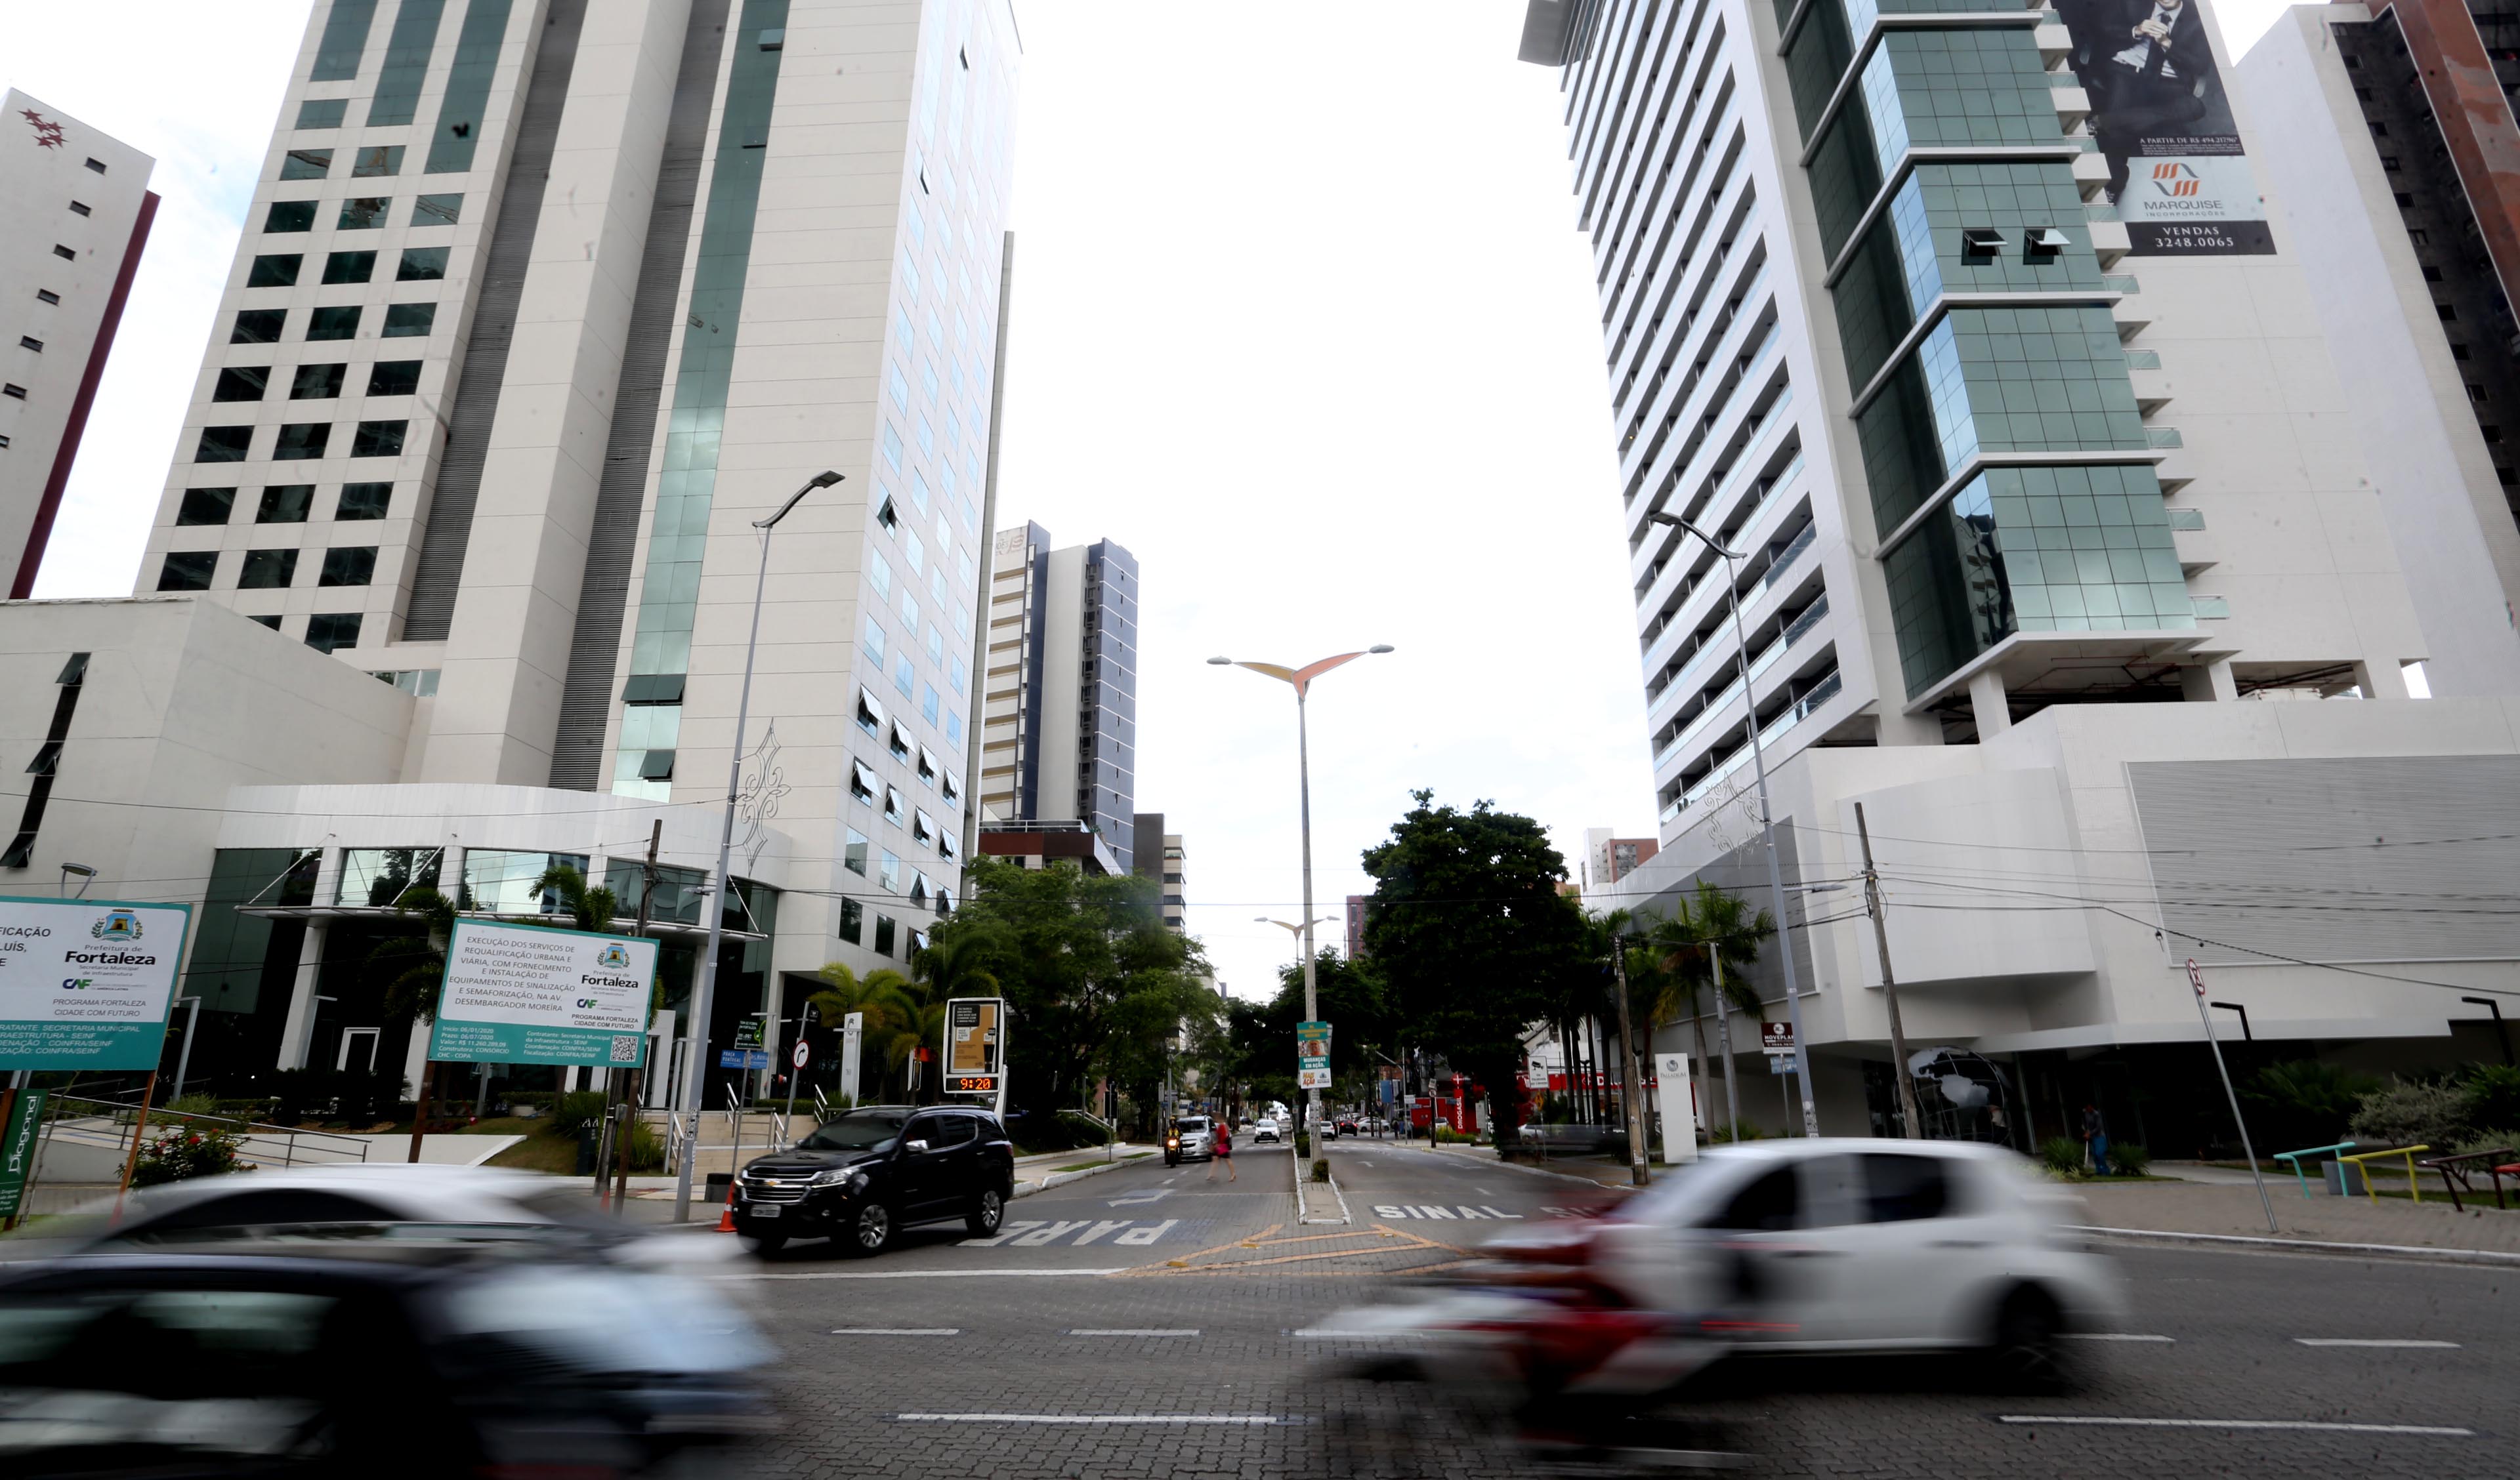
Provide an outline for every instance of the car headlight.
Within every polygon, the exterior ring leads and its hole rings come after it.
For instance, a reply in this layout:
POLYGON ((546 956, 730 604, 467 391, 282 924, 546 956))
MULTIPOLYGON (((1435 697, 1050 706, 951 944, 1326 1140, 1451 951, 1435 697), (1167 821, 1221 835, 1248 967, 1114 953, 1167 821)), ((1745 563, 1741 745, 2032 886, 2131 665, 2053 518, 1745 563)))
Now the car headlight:
POLYGON ((827 1187, 849 1183, 854 1176, 862 1184, 864 1180, 863 1174, 854 1173, 845 1167, 815 1172, 810 1178, 809 1185, 815 1187, 827 1187))

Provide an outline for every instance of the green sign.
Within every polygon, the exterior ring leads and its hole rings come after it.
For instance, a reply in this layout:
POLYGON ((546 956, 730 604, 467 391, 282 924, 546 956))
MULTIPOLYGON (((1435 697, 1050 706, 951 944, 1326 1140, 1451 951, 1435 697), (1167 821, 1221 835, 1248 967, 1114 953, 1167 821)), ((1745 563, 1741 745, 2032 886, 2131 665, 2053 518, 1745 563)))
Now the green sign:
POLYGON ((1327 1070, 1330 1053, 1330 1037, 1331 1025, 1326 1021, 1301 1021, 1297 1025, 1299 1069, 1316 1069, 1327 1070))
POLYGON ((636 1067, 644 1062, 650 999, 657 959, 657 942, 608 934, 474 919, 458 919, 449 940, 445 972, 428 1050, 431 1060, 636 1067))
POLYGON ((761 1050, 764 1046, 765 1017, 757 1015, 748 1015, 739 1021, 735 1036, 733 1047, 739 1050, 753 1051, 761 1050))
POLYGON ((14 1218, 20 1214, 26 1186, 32 1175, 44 1106, 50 1092, 36 1088, 18 1092, 4 1135, 0 1135, 0 1218, 14 1218))
POLYGON ((149 1070, 158 1067, 190 920, 189 905, 0 896, 0 1069, 149 1070))

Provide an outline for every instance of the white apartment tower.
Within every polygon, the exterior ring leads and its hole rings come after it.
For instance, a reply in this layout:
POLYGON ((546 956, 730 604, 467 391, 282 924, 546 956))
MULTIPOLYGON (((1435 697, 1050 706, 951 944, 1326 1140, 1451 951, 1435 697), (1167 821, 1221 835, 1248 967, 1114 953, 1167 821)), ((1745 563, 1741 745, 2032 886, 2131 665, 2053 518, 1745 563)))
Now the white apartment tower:
MULTIPOLYGON (((726 996, 710 1037, 723 1045, 735 1013, 769 1011, 826 961, 900 965, 957 893, 972 823, 977 611, 988 528, 1019 36, 1004 0, 318 0, 296 60, 148 549, 139 593, 188 593, 400 688, 410 700, 397 765, 369 785, 255 795, 254 847, 306 850, 304 962, 280 1057, 303 1062, 313 985, 358 921, 349 894, 377 848, 460 879, 470 900, 551 910, 518 891, 546 862, 571 862, 635 897, 652 818, 667 819, 663 901, 698 924, 714 832, 687 826, 724 799, 767 516, 825 469, 845 480, 807 495, 771 537, 745 743, 726 996)), ((229 830, 214 863, 157 872, 219 875, 245 834, 229 830)))
POLYGON ((1110 540, 1054 550, 1050 532, 1030 522, 998 531, 992 558, 980 772, 982 804, 1002 823, 1073 823, 1101 835, 1112 850, 1123 873, 1133 870, 1140 841, 1134 809, 1135 674, 1139 573, 1134 556, 1110 540))
POLYGON ((158 202, 148 187, 154 159, 20 91, 9 89, 0 126, 0 600, 29 597, 158 202))

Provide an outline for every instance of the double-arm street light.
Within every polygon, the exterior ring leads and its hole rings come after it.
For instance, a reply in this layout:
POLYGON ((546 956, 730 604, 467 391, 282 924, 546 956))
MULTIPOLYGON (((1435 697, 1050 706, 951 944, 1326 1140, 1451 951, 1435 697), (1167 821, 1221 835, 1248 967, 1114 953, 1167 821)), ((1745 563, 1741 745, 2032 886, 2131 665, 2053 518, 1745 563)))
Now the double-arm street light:
POLYGON ((1739 606, 1735 566, 1744 555, 1722 544, 1684 517, 1659 510, 1647 516, 1649 521, 1674 526, 1698 539, 1725 561, 1727 594, 1736 640, 1738 668, 1746 713, 1745 723, 1756 772, 1757 789, 1788 1012, 1795 1040, 1795 1076, 1799 1089, 1806 1137, 1819 1136, 1810 1068, 1810 1045, 1803 1026, 1797 987, 1797 975, 1778 855, 1747 643, 1739 606))
MULTIPOLYGON (((1213 665, 1241 666, 1290 684, 1294 688, 1298 711, 1300 830, 1302 858, 1302 926, 1305 1020, 1319 1021, 1313 926, 1318 921, 1310 915, 1313 907, 1306 706, 1309 683, 1328 672, 1365 655, 1393 652, 1392 645, 1376 645, 1369 649, 1327 657, 1300 668, 1216 656, 1207 661, 1213 665)), ((1319 1119, 1322 1096, 1317 1086, 1308 1094, 1308 1124, 1319 1119)))
MULTIPOLYGON (((675 1217, 678 1224, 689 1217, 710 1012, 730 881, 731 850, 741 785, 741 769, 772 529, 809 493, 843 481, 842 473, 827 470, 815 475, 766 518, 751 521, 760 534, 761 552, 730 763, 730 777, 713 888, 709 898, 707 939, 691 1004, 690 1059, 678 1112, 685 1125, 676 1188, 675 1217)), ((741 1144, 732 1148, 738 1161, 741 1156, 741 1144)))

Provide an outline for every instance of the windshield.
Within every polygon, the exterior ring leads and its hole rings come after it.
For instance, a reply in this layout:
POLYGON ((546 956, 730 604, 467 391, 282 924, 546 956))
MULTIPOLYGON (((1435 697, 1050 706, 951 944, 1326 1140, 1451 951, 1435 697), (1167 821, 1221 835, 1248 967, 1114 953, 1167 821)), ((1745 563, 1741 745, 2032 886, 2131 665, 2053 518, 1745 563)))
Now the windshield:
POLYGON ((1204 1131, 1208 1129, 1208 1121, 1202 1117, 1186 1117, 1178 1123, 1179 1132, 1186 1135, 1204 1131))
POLYGON ((826 1123, 798 1144, 800 1149, 835 1151, 879 1151, 892 1148, 908 1113, 898 1110, 853 1110, 826 1123))

